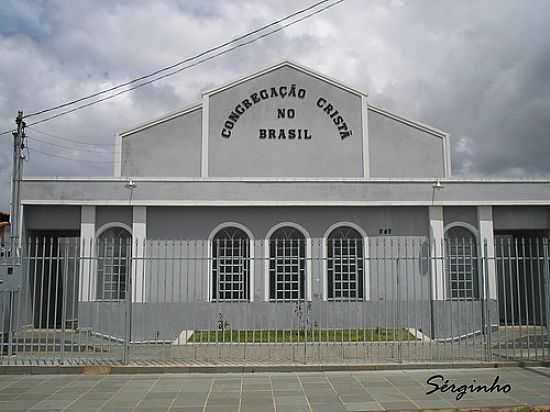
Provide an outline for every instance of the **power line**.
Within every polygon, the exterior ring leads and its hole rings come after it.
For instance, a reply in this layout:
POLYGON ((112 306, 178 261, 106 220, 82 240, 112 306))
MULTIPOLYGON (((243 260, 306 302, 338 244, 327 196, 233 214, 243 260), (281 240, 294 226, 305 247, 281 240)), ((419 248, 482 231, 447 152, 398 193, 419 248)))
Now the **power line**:
POLYGON ((31 152, 36 152, 46 156, 68 160, 80 162, 100 163, 105 164, 110 164, 117 163, 119 162, 111 161, 103 161, 84 159, 69 157, 64 156, 47 152, 46 152, 33 148, 31 152))
POLYGON ((184 70, 191 68, 220 56, 228 53, 238 48, 246 46, 270 35, 283 30, 288 27, 298 23, 324 11, 346 0, 337 0, 337 1, 304 16, 300 18, 261 35, 246 42, 239 44, 210 56, 204 58, 178 69, 144 82, 138 84, 132 87, 93 101, 88 103, 83 104, 76 107, 28 124, 28 126, 31 126, 49 121, 54 119, 94 105, 101 102, 106 101, 123 94, 145 86, 165 78, 170 77, 184 70))
POLYGON ((105 149, 96 149, 90 148, 92 149, 84 148, 77 148, 65 145, 61 145, 56 143, 49 142, 35 137, 31 137, 27 136, 27 140, 39 142, 42 144, 50 145, 51 146, 73 151, 82 152, 87 152, 97 154, 107 154, 112 155, 114 151, 108 151, 105 149))
MULTIPOLYGON (((32 128, 27 125, 27 128, 32 130, 33 131, 43 135, 48 136, 52 138, 70 142, 76 144, 90 146, 113 147, 115 146, 115 144, 103 143, 90 143, 79 141, 72 139, 71 139, 47 132, 44 131, 33 127, 32 128)), ((37 140, 36 137, 35 140, 37 140)))
MULTIPOLYGON (((255 29, 245 34, 232 39, 219 45, 177 62, 173 64, 154 71, 131 80, 77 99, 72 100, 56 106, 27 114, 25 118, 33 117, 42 114, 69 106, 127 86, 152 77, 175 68, 184 64, 221 49, 234 43, 256 34, 269 28, 315 8, 331 0, 321 0, 307 7, 292 13, 280 19, 263 26, 255 29)), ((341 0, 318 11, 319 12, 323 11, 345 0, 341 0)), ((318 12, 311 14, 312 15, 318 12)))

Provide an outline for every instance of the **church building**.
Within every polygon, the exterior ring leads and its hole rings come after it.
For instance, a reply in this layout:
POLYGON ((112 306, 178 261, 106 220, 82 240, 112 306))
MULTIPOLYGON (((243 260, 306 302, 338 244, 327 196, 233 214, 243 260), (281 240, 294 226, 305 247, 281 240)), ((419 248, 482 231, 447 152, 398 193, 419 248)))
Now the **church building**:
POLYGON ((198 103, 119 132, 116 137, 115 164, 112 177, 25 177, 22 185, 21 238, 26 254, 41 258, 68 253, 57 248, 63 239, 79 239, 71 252, 77 256, 53 277, 39 264, 33 265, 30 291, 41 288, 44 302, 31 304, 33 327, 64 325, 92 325, 104 335, 117 336, 127 333, 112 325, 113 307, 131 300, 133 313, 132 340, 177 340, 183 331, 214 328, 227 324, 239 329, 284 328, 291 325, 298 301, 312 304, 309 321, 325 328, 390 325, 410 327, 432 338, 447 338, 477 332, 480 318, 486 318, 490 325, 546 323, 548 308, 548 269, 516 268, 512 275, 502 256, 544 256, 549 246, 541 240, 550 234, 550 178, 472 178, 452 175, 450 134, 371 104, 368 94, 299 64, 286 61, 203 93, 198 103), (529 278, 528 291, 516 300, 515 283, 529 278), (516 239, 523 239, 532 246, 518 250, 516 239))

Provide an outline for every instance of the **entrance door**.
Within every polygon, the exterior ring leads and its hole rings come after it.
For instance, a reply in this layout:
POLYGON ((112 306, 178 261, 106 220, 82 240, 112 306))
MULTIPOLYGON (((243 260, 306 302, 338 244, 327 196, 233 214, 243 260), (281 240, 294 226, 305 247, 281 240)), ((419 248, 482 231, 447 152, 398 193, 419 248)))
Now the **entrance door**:
POLYGON ((544 283, 545 269, 544 262, 543 233, 535 232, 511 231, 513 232, 495 233, 495 248, 499 309, 500 323, 504 325, 543 325, 545 321, 546 307, 548 297, 545 297, 544 283))
POLYGON ((33 327, 43 329, 57 329, 62 327, 62 320, 66 321, 64 327, 72 327, 71 323, 77 318, 77 314, 78 262, 78 239, 79 233, 75 231, 35 231, 31 233, 29 246, 29 276, 32 295, 33 327))

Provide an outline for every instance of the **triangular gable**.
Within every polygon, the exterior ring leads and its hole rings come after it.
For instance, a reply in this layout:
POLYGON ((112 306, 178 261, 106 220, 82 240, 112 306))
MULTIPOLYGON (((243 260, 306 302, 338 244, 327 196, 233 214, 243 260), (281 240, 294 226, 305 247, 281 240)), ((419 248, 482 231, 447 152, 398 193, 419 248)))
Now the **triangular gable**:
POLYGON ((341 89, 361 97, 366 97, 367 93, 358 90, 330 77, 315 71, 309 68, 288 60, 286 60, 277 64, 238 79, 212 89, 203 92, 203 95, 211 96, 228 89, 279 69, 285 67, 289 67, 308 75, 328 83, 341 89))

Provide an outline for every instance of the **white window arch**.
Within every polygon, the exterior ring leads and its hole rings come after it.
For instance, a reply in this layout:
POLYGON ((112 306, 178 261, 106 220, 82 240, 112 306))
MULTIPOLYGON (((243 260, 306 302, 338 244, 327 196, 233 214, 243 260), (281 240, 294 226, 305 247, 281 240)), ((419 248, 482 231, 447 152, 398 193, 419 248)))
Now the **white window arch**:
POLYGON ((96 296, 98 300, 124 300, 127 296, 128 281, 130 276, 132 251, 132 234, 129 226, 118 222, 114 222, 103 225, 96 233, 97 278, 96 296))
POLYGON ((299 300, 311 300, 311 239, 309 233, 301 226, 292 222, 282 222, 272 227, 267 234, 265 242, 265 254, 267 258, 265 262, 265 301, 278 301, 285 302, 299 300))
POLYGON ((254 240, 251 231, 244 225, 234 222, 227 222, 217 226, 210 234, 208 243, 209 253, 209 301, 232 302, 253 301, 254 291, 254 240))
POLYGON ((479 275, 480 271, 479 235, 476 228, 470 224, 463 222, 453 222, 445 227, 444 231, 445 235, 445 259, 446 279, 448 287, 447 292, 448 298, 454 300, 469 300, 478 299, 480 295, 479 275))
POLYGON ((369 299, 368 255, 367 236, 363 229, 359 226, 350 222, 339 222, 330 226, 323 237, 323 253, 324 271, 323 296, 325 300, 349 300, 353 301, 369 299))

